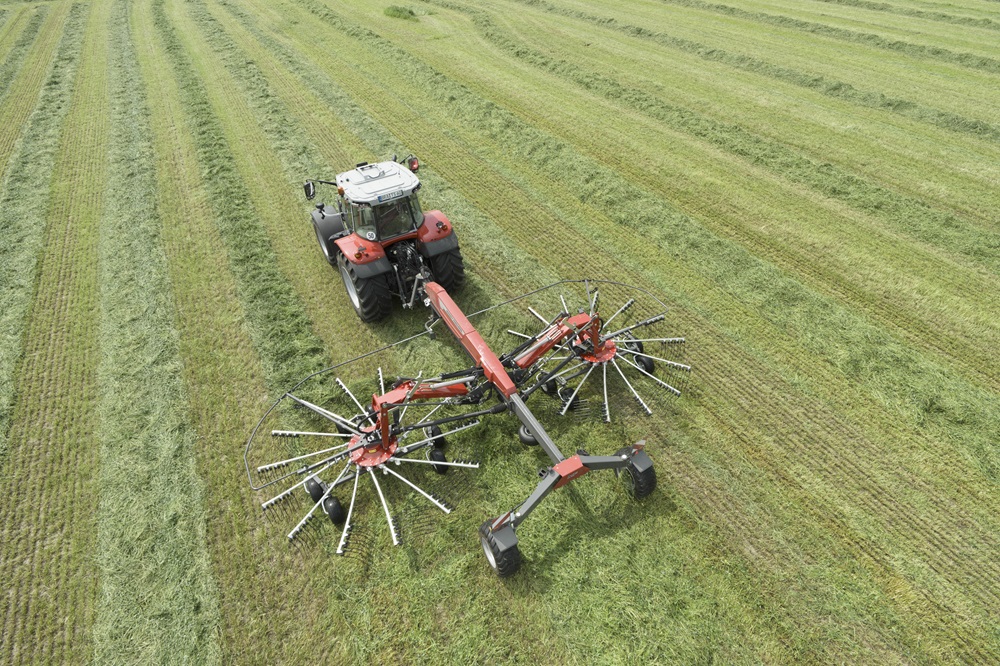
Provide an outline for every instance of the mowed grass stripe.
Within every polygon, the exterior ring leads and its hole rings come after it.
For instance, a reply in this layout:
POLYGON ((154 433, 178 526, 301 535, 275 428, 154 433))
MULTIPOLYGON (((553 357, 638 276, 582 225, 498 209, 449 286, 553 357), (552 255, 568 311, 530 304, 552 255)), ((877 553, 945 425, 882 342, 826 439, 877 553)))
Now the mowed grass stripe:
POLYGON ((201 482, 195 469, 194 432, 190 425, 172 297, 156 200, 156 178, 146 102, 128 21, 129 3, 117 2, 113 8, 111 28, 115 47, 110 71, 113 133, 109 156, 108 181, 99 247, 101 264, 100 335, 102 357, 99 369, 101 462, 98 516, 98 560, 102 582, 94 629, 96 663, 218 662, 218 599, 205 544, 205 519, 201 482))
POLYGON ((36 11, 46 13, 37 37, 14 69, 14 77, 0 100, 0 179, 5 177, 10 166, 10 161, 29 117, 37 106, 42 86, 47 78, 64 30, 64 25, 71 3, 64 3, 49 11, 48 7, 36 11))
MULTIPOLYGON (((94 565, 97 446, 94 438, 97 354, 95 309, 97 291, 96 244, 106 157, 107 119, 106 54, 108 46, 104 6, 96 4, 88 19, 83 49, 55 159, 45 220, 30 220, 44 235, 37 290, 26 329, 24 359, 16 385, 17 402, 9 439, 9 452, 1 464, 5 501, 0 504, 0 540, 4 545, 0 568, 4 596, 8 601, 0 630, 0 663, 88 663, 91 658, 91 631, 98 576, 94 565)), ((37 189, 26 196, 42 199, 37 189)), ((73 72, 62 72, 72 82, 73 72)), ((80 31, 72 22, 67 29, 80 31)))
POLYGON ((158 103, 150 106, 152 139, 156 158, 157 192, 164 243, 176 307, 189 409, 197 435, 197 457, 200 473, 207 486, 203 501, 208 511, 207 539, 219 596, 221 657, 224 662, 279 663, 282 640, 274 640, 276 628, 301 625, 308 587, 298 572, 293 553, 285 551, 270 532, 261 528, 257 498, 247 489, 239 447, 268 403, 264 372, 251 338, 235 280, 229 269, 226 246, 219 233, 189 121, 181 103, 182 94, 168 61, 148 3, 133 4, 132 28, 148 97, 158 97, 158 103), (293 600, 289 608, 273 603, 272 589, 288 590, 293 600), (268 552, 267 566, 253 566, 261 552, 268 552))
MULTIPOLYGON (((0 67, 0 102, 4 99, 12 81, 17 73, 27 53, 37 36, 48 11, 48 6, 42 5, 32 11, 24 10, 17 14, 17 18, 30 15, 31 17, 21 28, 17 38, 10 46, 9 51, 3 54, 4 58, 0 67)), ((12 26, 10 30, 13 31, 15 25, 21 26, 12 19, 12 26)))
POLYGON ((711 46, 669 33, 623 22, 608 16, 601 16, 539 0, 529 4, 547 12, 583 20, 594 25, 696 56, 708 62, 716 62, 741 70, 768 77, 863 107, 882 110, 954 132, 972 135, 1000 144, 1000 126, 995 124, 899 97, 889 95, 877 90, 859 88, 837 79, 778 64, 764 59, 711 46))
POLYGON ((892 4, 867 0, 813 0, 817 2, 862 8, 876 12, 880 12, 918 18, 933 21, 980 28, 991 30, 1000 30, 1000 21, 984 17, 966 16, 937 11, 930 11, 892 4))
POLYGON ((760 24, 786 27, 837 40, 866 45, 874 48, 902 53, 915 58, 957 65, 967 68, 993 73, 1000 73, 1000 59, 973 53, 956 51, 942 47, 889 38, 879 34, 863 32, 826 24, 794 18, 786 15, 755 11, 751 11, 725 4, 705 2, 701 0, 657 0, 664 4, 681 6, 717 14, 721 14, 760 24))
POLYGON ((11 157, 11 165, 0 186, 0 282, 5 287, 0 292, 0 463, 4 460, 7 448, 6 439, 13 397, 14 372, 22 355, 26 320, 36 288, 37 264, 45 234, 47 203, 38 193, 49 190, 53 174, 53 167, 68 106, 63 101, 71 96, 82 45, 86 7, 74 4, 69 11, 58 49, 37 85, 42 91, 36 107, 21 130, 16 152, 11 157))
MULTIPOLYGON (((516 115, 519 122, 495 123, 491 115, 464 112, 462 107, 450 106, 449 112, 463 116, 468 140, 490 136, 500 151, 525 137, 535 146, 546 145, 552 136, 579 146, 582 154, 568 160, 601 163, 614 171, 613 181, 623 180, 641 186, 661 200, 656 205, 679 208, 718 235, 732 239, 823 292, 872 314, 907 341, 942 355, 950 365, 960 364, 967 375, 986 386, 999 387, 989 352, 997 333, 988 327, 996 282, 974 270, 958 268, 955 264, 918 246, 903 244, 898 237, 850 216, 838 204, 820 200, 796 187, 781 186, 760 169, 742 168, 739 162, 711 152, 706 156, 696 142, 682 147, 674 134, 660 132, 655 125, 616 111, 612 105, 597 98, 583 98, 570 109, 564 108, 562 86, 543 74, 535 80, 503 63, 502 55, 481 64, 464 58, 440 58, 432 45, 419 49, 421 30, 408 27, 392 40, 494 103, 516 115), (730 184, 726 198, 717 196, 720 183, 730 184), (800 248, 828 248, 819 257, 800 248), (699 178, 688 177, 687 171, 695 171, 699 178)), ((472 39, 467 46, 452 46, 471 55, 483 47, 472 39)), ((552 174, 547 174, 537 182, 552 182, 552 174)), ((445 29, 459 31, 464 28, 457 23, 445 29)), ((609 189, 603 180, 597 181, 601 190, 609 189)), ((629 192, 626 200, 643 195, 629 192)))
POLYGON ((630 110, 640 112, 672 129, 706 141, 715 146, 825 196, 842 202, 861 212, 883 221, 887 227, 912 237, 931 247, 951 253, 957 259, 1000 273, 1000 235, 988 226, 979 226, 949 211, 935 208, 913 197, 895 192, 829 163, 821 163, 789 147, 756 135, 737 125, 716 121, 689 109, 678 107, 645 90, 624 86, 614 78, 546 54, 502 30, 487 13, 474 7, 443 0, 423 0, 428 3, 468 13, 485 38, 509 56, 559 77, 630 110))
POLYGON ((340 106, 341 105, 337 105, 338 109, 340 106))

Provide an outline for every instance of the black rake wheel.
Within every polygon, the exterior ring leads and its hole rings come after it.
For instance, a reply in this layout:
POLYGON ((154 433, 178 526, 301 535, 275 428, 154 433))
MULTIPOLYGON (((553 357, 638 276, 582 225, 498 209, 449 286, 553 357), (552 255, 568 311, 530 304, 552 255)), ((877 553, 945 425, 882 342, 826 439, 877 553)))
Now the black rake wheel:
MULTIPOLYGON (((441 463, 447 462, 447 458, 442 450, 438 448, 431 448, 428 457, 432 462, 441 463)), ((448 466, 444 465, 432 464, 432 467, 436 473, 443 475, 448 472, 448 466)))
POLYGON ((527 446, 537 446, 538 442, 532 433, 523 425, 521 425, 518 430, 518 436, 521 443, 527 446))
POLYGON ((323 501, 323 510, 334 524, 339 525, 345 521, 345 513, 339 500, 335 497, 330 496, 323 501))
POLYGON ((641 500, 651 494, 656 487, 657 483, 655 469, 651 466, 640 472, 632 461, 622 471, 621 477, 627 494, 631 497, 637 500, 641 500))
POLYGON ((430 266, 436 281, 449 292, 454 292, 461 288, 465 281, 465 273, 464 262, 459 247, 429 258, 430 266))
POLYGON ((515 574, 521 566, 521 555, 517 546, 515 545, 503 551, 499 549, 490 527, 493 520, 486 520, 479 529, 481 544, 489 564, 500 578, 506 578, 515 574))
POLYGON ((392 295, 386 275, 377 275, 370 278, 358 278, 354 266, 341 254, 338 258, 339 270, 352 305, 361 320, 367 322, 373 322, 384 318, 390 314, 392 307, 392 295))

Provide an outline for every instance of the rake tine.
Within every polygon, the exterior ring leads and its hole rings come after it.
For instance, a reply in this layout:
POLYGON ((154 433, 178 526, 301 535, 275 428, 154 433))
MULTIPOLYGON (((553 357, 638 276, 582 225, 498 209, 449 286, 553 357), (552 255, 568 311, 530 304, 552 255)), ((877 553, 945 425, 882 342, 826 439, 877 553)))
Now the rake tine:
POLYGON ((299 398, 290 393, 284 394, 295 402, 305 407, 329 420, 339 424, 346 428, 354 434, 361 434, 356 425, 343 417, 315 405, 305 400, 299 398))
POLYGON ((652 415, 652 412, 632 385, 628 380, 616 361, 612 357, 611 362, 618 371, 624 381, 648 415, 652 415))
POLYGON ((451 514, 451 509, 435 498, 430 494, 423 490, 413 483, 401 475, 384 465, 380 465, 379 468, 396 477, 415 490, 426 498, 447 514, 451 514))
MULTIPOLYGON (((361 404, 354 395, 342 381, 338 376, 334 379, 340 387, 352 400, 356 405, 362 414, 367 414, 367 411, 361 404)), ((369 417, 366 418, 371 425, 374 425, 374 421, 369 417)))
POLYGON ((310 431, 295 431, 271 430, 271 437, 293 437, 291 438, 307 436, 329 437, 352 438, 353 434, 335 433, 309 432, 310 431))
POLYGON ((345 555, 345 549, 351 528, 351 520, 356 499, 359 480, 361 475, 360 471, 355 476, 355 481, 349 506, 340 542, 337 549, 336 554, 341 555, 345 555))
POLYGON ((590 309, 589 316, 593 317, 598 304, 599 296, 599 289, 595 288, 590 304, 590 309))
POLYGON ((386 394, 383 371, 380 365, 378 368, 378 374, 380 391, 380 395, 386 394))
POLYGON ((257 472, 262 472, 267 471, 288 465, 290 463, 299 461, 304 459, 334 451, 349 446, 351 442, 349 442, 326 449, 306 454, 296 457, 257 467, 257 472))
POLYGON ((377 480, 375 472, 369 472, 375 486, 386 515, 387 520, 394 545, 399 546, 399 540, 397 536, 397 529, 394 523, 380 485, 377 480))
POLYGON ((655 356, 634 351, 623 347, 619 347, 620 350, 638 356, 649 358, 653 360, 661 362, 667 365, 688 372, 692 371, 690 366, 671 361, 655 356))
POLYGON ((603 377, 603 398, 604 396, 603 414, 605 423, 610 423, 611 419, 610 414, 610 408, 608 400, 607 383, 607 363, 602 363, 603 377))
POLYGON ((565 299, 563 295, 560 292, 560 299, 563 309, 563 313, 569 314, 569 309, 565 299))
POLYGON ((422 375, 422 370, 418 372, 417 377, 413 381, 413 386, 404 398, 403 402, 405 403, 399 417, 400 423, 404 417, 409 406, 409 402, 411 397, 418 387, 419 387, 422 375))
POLYGON ((507 329, 507 333, 520 338, 527 339, 531 339, 531 336, 515 331, 511 329, 507 329))
POLYGON ((593 371, 596 367, 596 365, 591 364, 589 368, 581 381, 563 406, 559 413, 560 416, 564 415, 572 404, 578 393, 593 371))
POLYGON ((613 320, 618 316, 626 311, 636 302, 634 298, 630 298, 627 302, 620 307, 612 316, 605 321, 602 327, 602 330, 613 320))
POLYGON ((529 312, 537 318, 544 324, 548 325, 550 322, 530 306, 528 308, 529 312))
POLYGON ((636 362, 630 359, 622 359, 628 362, 630 366, 634 368, 644 375, 648 377, 677 396, 681 396, 681 391, 674 387, 666 383, 657 377, 647 372, 636 362))
POLYGON ((659 338, 645 339, 633 338, 629 339, 629 342, 659 342, 667 344, 679 344, 687 342, 684 337, 675 337, 673 338, 659 338))
POLYGON ((612 333, 606 334, 601 336, 601 341, 615 338, 634 329, 653 324, 665 319, 665 312, 664 312, 632 325, 618 330, 612 333))
POLYGON ((428 443, 440 438, 471 428, 480 424, 479 420, 474 421, 474 422, 461 426, 450 431, 444 432, 439 435, 428 437, 408 445, 407 446, 397 450, 397 455, 404 455, 428 443))
POLYGON ((402 458, 394 456, 389 459, 395 463, 404 462, 454 467, 476 469, 480 468, 480 463, 472 461, 449 461, 439 462, 428 460, 424 460, 417 458, 402 458))

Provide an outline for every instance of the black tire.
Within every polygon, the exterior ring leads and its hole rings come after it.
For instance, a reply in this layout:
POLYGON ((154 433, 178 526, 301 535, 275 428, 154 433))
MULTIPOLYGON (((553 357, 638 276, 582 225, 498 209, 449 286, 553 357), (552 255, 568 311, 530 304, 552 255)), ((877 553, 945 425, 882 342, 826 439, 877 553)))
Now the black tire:
POLYGON ((456 293, 465 283, 465 272, 464 263, 459 247, 451 250, 429 258, 430 267, 436 282, 450 293, 456 293))
POLYGON ((322 481, 318 479, 319 478, 314 476, 307 479, 304 485, 314 504, 320 501, 324 494, 326 489, 322 481))
POLYGON ((538 446, 538 440, 528 430, 524 425, 521 425, 518 430, 518 436, 521 443, 527 446, 538 446))
POLYGON ((341 504, 337 498, 330 496, 323 501, 323 509, 333 523, 337 525, 343 524, 346 517, 341 504))
POLYGON ((641 500, 651 494, 656 487, 657 483, 655 469, 651 466, 641 473, 632 462, 623 469, 621 477, 627 494, 631 497, 637 500, 641 500))
MULTIPOLYGON (((431 461, 440 463, 441 462, 447 462, 447 458, 442 450, 437 448, 431 448, 428 457, 431 461)), ((436 473, 443 475, 447 473, 450 466, 433 464, 432 467, 436 473)))
POLYGON ((432 444, 436 449, 442 449, 446 446, 447 442, 446 438, 441 436, 442 432, 439 426, 435 425, 424 429, 426 437, 433 437, 432 444))
MULTIPOLYGON (((653 373, 655 366, 653 359, 643 356, 638 356, 630 354, 632 358, 638 365, 642 369, 649 374, 653 373)), ((624 347, 640 354, 644 354, 644 347, 642 341, 636 340, 630 333, 623 340, 624 347)))
POLYGON ((546 395, 557 397, 558 395, 558 386, 555 379, 551 379, 541 385, 541 389, 546 395))
POLYGON ((350 301, 360 319, 366 322, 377 321, 386 317, 391 313, 392 305, 392 295, 387 276, 383 274, 364 279, 357 276, 354 266, 340 253, 338 260, 339 270, 350 301))
POLYGON ((489 525, 494 521, 491 519, 484 522, 479 529, 481 543, 488 562, 490 566, 500 578, 506 578, 512 576, 519 570, 521 563, 521 555, 516 545, 504 551, 499 550, 489 525))

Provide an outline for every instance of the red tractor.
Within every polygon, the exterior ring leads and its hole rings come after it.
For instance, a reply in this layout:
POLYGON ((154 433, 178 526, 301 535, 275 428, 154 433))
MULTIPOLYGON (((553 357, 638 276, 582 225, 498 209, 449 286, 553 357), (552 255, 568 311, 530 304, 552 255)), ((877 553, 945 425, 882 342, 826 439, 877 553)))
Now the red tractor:
POLYGON ((335 181, 307 181, 304 186, 306 197, 311 200, 316 194, 315 183, 336 186, 338 197, 336 209, 332 210, 324 203, 318 203, 312 213, 312 221, 318 243, 327 261, 338 269, 352 304, 358 315, 365 322, 378 321, 391 313, 393 293, 409 308, 418 300, 420 280, 433 280, 453 294, 464 284, 465 271, 456 233, 450 221, 441 211, 422 211, 417 194, 421 184, 416 175, 419 159, 411 155, 400 162, 360 163, 352 170, 338 174, 335 181))

